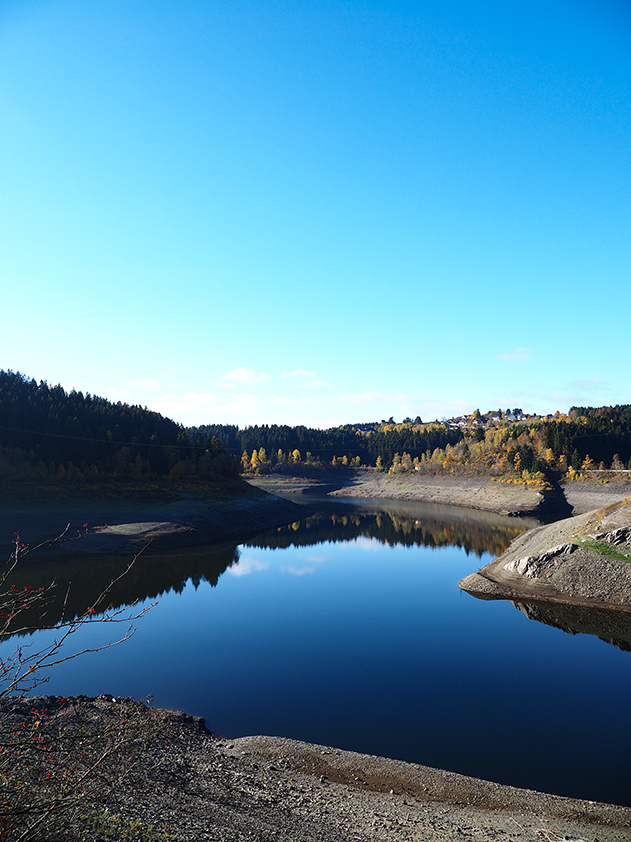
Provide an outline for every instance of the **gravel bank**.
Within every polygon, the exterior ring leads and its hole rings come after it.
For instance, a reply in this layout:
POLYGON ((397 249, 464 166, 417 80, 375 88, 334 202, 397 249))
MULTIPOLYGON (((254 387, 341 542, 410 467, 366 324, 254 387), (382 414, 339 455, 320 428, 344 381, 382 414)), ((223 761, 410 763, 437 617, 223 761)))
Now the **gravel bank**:
POLYGON ((457 506, 515 516, 578 515, 623 499, 631 495, 631 482, 626 473, 620 477, 608 473, 606 481, 595 476, 577 481, 562 480, 557 491, 545 491, 537 486, 499 482, 489 477, 462 477, 450 475, 420 475, 416 473, 389 474, 371 470, 345 469, 322 479, 270 475, 247 478, 250 484, 275 494, 297 499, 313 496, 322 496, 380 500, 404 500, 457 506))
POLYGON ((629 478, 629 474, 626 472, 618 478, 615 474, 608 474, 609 478, 605 481, 591 475, 590 479, 570 480, 562 480, 560 484, 566 499, 572 507, 574 515, 580 515, 605 506, 611 503, 631 496, 631 482, 629 478))
POLYGON ((306 478, 281 477, 277 475, 249 478, 250 484, 279 495, 300 498, 308 496, 327 496, 333 498, 348 498, 420 502, 462 507, 506 515, 537 515, 545 505, 544 495, 538 487, 497 482, 488 477, 465 478, 448 475, 423 476, 413 473, 391 475, 376 471, 346 469, 339 472, 335 482, 329 479, 317 480, 306 478))
MULTIPOLYGON (((340 842, 392 842, 413 841, 478 842, 489 840, 617 842, 631 838, 631 809, 558 797, 500 785, 426 767, 278 738, 250 737, 234 740, 217 739, 207 731, 202 720, 176 712, 139 710, 139 703, 102 696, 93 699, 81 697, 69 700, 63 710, 78 711, 84 722, 91 716, 101 723, 121 718, 146 719, 151 728, 141 728, 141 736, 135 740, 124 766, 129 771, 111 794, 104 789, 102 799, 93 805, 95 814, 121 818, 120 829, 128 825, 128 820, 140 821, 147 838, 223 842, 340 842)), ((84 840, 117 839, 110 820, 107 837, 97 832, 94 825, 72 838, 84 840)), ((60 704, 54 696, 25 703, 23 717, 34 704, 47 708, 53 717, 60 704)))
POLYGON ((460 582, 460 588, 474 595, 486 598, 504 598, 520 600, 540 600, 551 603, 631 611, 631 497, 591 512, 531 530, 517 537, 500 557, 460 582))

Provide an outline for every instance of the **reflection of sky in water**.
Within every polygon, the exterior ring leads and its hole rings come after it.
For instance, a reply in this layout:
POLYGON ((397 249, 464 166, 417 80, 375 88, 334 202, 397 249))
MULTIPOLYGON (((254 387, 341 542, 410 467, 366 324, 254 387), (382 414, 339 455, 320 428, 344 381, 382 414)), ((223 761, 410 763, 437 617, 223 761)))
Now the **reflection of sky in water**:
MULTIPOLYGON (((184 709, 207 718, 210 729, 222 735, 276 734, 414 761, 523 786, 612 801, 628 798, 626 769, 631 747, 627 710, 631 689, 631 655, 584 634, 573 636, 529 619, 507 602, 481 602, 459 591, 457 582, 490 558, 474 558, 461 548, 387 544, 351 533, 348 540, 274 549, 248 544, 240 548, 240 559, 221 575, 215 588, 205 580, 168 593, 139 625, 136 635, 122 646, 59 666, 44 692, 129 695, 139 698, 153 692, 155 705, 184 709)), ((80 645, 94 645, 113 636, 111 629, 94 626, 83 630, 80 645)), ((32 642, 39 646, 47 633, 40 633, 32 642)))

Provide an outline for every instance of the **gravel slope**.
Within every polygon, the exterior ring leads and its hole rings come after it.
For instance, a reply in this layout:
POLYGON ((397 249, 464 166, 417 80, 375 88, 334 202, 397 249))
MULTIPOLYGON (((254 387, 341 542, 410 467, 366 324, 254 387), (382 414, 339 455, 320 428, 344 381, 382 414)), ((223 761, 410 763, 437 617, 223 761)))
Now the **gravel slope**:
POLYGON ((460 582, 461 589, 480 597, 533 600, 589 607, 631 611, 631 497, 594 511, 531 530, 517 537, 500 557, 460 582))
MULTIPOLYGON (((351 842, 431 842, 481 842, 488 840, 619 842, 631 838, 631 809, 546 795, 487 782, 426 767, 278 738, 248 737, 231 741, 219 739, 208 733, 202 720, 181 713, 147 709, 138 702, 104 697, 66 699, 62 710, 81 717, 85 729, 92 716, 100 728, 111 719, 115 724, 128 719, 147 722, 131 747, 125 747, 117 765, 127 770, 112 792, 105 790, 91 804, 93 816, 108 816, 106 824, 80 822, 74 835, 56 835, 55 839, 91 840, 133 838, 220 842, 351 842), (137 821, 135 836, 124 836, 124 829, 137 821)), ((54 720, 59 704, 56 697, 41 697, 24 704, 23 717, 34 704, 47 708, 54 720)))

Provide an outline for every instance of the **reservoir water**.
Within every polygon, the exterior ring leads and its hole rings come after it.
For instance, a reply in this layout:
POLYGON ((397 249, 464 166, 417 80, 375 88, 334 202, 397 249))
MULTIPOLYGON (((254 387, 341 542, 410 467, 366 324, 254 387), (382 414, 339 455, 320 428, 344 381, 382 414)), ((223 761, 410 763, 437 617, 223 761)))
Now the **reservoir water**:
MULTIPOLYGON (((143 556, 110 596, 116 605, 159 602, 139 621, 135 635, 122 645, 58 665, 39 693, 151 697, 153 706, 182 709, 205 718, 211 732, 227 737, 255 734, 278 735, 421 763, 495 781, 567 795, 631 805, 628 764, 631 753, 631 728, 628 712, 631 687, 631 623, 624 618, 609 626, 607 617, 556 614, 536 606, 517 606, 505 601, 480 601, 458 590, 459 580, 497 555, 520 530, 533 524, 428 505, 323 502, 318 513, 294 524, 261 534, 247 544, 143 556)), ((121 567, 125 560, 83 556, 55 559, 31 556, 19 575, 36 585, 57 577, 60 594, 72 580, 68 609, 79 610, 121 567)), ((89 623, 74 637, 73 649, 92 646, 116 636, 117 628, 89 623)), ((0 657, 19 644, 41 648, 53 633, 43 629, 30 636, 8 640, 0 648, 0 657)))

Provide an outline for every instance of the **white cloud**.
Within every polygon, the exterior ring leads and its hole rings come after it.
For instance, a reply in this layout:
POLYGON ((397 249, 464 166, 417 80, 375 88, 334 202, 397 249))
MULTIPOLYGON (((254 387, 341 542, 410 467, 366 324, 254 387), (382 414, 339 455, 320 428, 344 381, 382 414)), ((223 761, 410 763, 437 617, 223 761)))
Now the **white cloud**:
POLYGON ((237 383, 243 385, 252 385, 271 380, 271 375, 264 372, 257 372, 252 369, 241 367, 237 367, 221 376, 220 381, 227 383, 237 383))
POLYGON ((315 371, 310 371, 303 369, 297 369, 289 372, 283 372, 282 377, 286 379, 289 378, 301 381, 297 384, 301 388, 319 387, 328 385, 327 381, 321 380, 315 371))
POLYGON ((291 575, 300 576, 314 573, 315 568, 308 568, 306 567, 300 568, 292 566, 281 566, 280 570, 291 575))
POLYGON ((104 391, 103 396, 104 397, 113 402, 119 401, 119 400, 124 402, 129 400, 131 394, 129 390, 121 390, 114 387, 110 387, 104 391))
POLYGON ((360 536, 355 539, 354 543, 357 547, 363 551, 368 552, 378 552, 382 550, 381 546, 377 540, 369 538, 365 536, 360 536))
POLYGON ((516 362, 521 362, 530 361, 532 357, 531 349, 524 347, 518 347, 507 353, 501 353, 496 355, 496 358, 503 361, 516 362))
POLYGON ((207 392, 199 392, 189 391, 181 394, 171 393, 152 399, 149 404, 150 408, 178 421, 185 424, 228 423, 240 423, 244 419, 256 419, 259 415, 262 404, 262 400, 259 396, 247 393, 240 393, 218 394, 207 392))
POLYGON ((251 557, 241 557, 238 563, 227 568, 228 573, 236 577, 247 575, 253 572, 261 572, 267 570, 269 566, 268 562, 263 562, 251 557))

